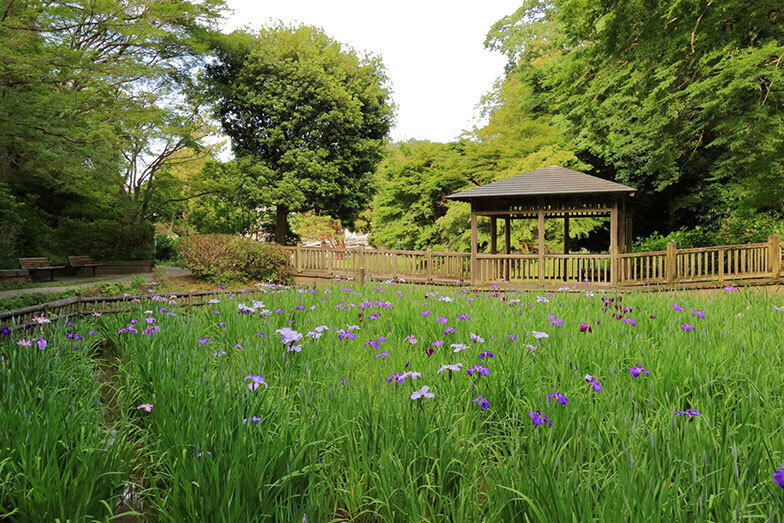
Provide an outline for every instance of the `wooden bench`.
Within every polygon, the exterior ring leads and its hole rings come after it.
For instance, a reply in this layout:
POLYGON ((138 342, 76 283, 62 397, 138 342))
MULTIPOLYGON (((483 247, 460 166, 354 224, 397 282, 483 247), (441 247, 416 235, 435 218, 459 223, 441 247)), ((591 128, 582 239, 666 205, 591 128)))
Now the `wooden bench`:
POLYGON ((87 256, 69 256, 68 258, 69 266, 73 268, 78 270, 80 275, 84 268, 88 268, 92 269, 92 275, 95 276, 96 274, 96 269, 101 265, 95 262, 91 257, 87 256))
POLYGON ((50 281, 53 281, 55 270, 65 268, 65 265, 54 265, 46 257, 33 257, 29 258, 19 258, 20 268, 27 270, 31 273, 38 272, 49 271, 50 277, 50 281))

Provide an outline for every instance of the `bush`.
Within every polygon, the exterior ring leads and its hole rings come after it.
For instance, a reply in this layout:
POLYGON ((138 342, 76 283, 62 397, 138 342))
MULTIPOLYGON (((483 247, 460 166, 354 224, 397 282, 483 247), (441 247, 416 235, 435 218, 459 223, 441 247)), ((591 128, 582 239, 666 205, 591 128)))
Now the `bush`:
POLYGON ((185 237, 179 243, 180 256, 196 278, 216 283, 226 283, 232 281, 241 281, 270 279, 282 283, 289 283, 292 279, 292 273, 286 252, 279 246, 261 243, 254 240, 228 235, 213 234, 185 237))
POLYGON ((163 234, 155 234, 155 260, 160 261, 176 260, 178 257, 178 250, 177 248, 179 240, 177 238, 173 238, 163 234))
POLYGON ((635 240, 633 247, 633 252, 642 252, 661 251, 666 250, 667 243, 675 243, 678 248, 683 249, 701 247, 706 247, 719 245, 720 241, 718 234, 714 232, 704 229, 698 226, 693 229, 682 228, 665 235, 656 232, 645 238, 639 238, 635 240))

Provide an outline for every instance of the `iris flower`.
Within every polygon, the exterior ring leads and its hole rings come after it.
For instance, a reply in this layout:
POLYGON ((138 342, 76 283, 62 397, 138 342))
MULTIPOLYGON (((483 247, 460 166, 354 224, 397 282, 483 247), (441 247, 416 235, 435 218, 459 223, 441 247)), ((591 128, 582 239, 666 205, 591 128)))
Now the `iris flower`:
POLYGON ((470 335, 470 341, 473 343, 484 343, 485 339, 471 332, 470 335))
POLYGON ((597 379, 593 376, 589 374, 586 374, 584 380, 590 384, 592 386, 593 390, 597 392, 602 390, 602 388, 597 379))
POLYGON ((692 325, 688 324, 685 324, 681 326, 681 329, 687 332, 690 331, 694 330, 694 328, 692 325))
POLYGON ((153 410, 154 405, 149 403, 145 403, 147 404, 142 404, 137 406, 137 410, 141 409, 144 410, 149 413, 150 412, 153 410))
POLYGON ((591 333, 592 332, 592 328, 590 324, 588 323, 582 322, 580 326, 580 332, 584 332, 583 333, 587 332, 591 333))
POLYGON ((552 398, 556 398, 557 402, 563 405, 567 405, 569 401, 567 397, 559 392, 554 392, 552 393, 547 395, 547 399, 548 403, 549 404, 552 398))
POLYGON ((490 407, 489 406, 489 401, 484 397, 480 395, 471 401, 477 403, 481 409, 481 410, 485 410, 490 407))
POLYGON ((468 376, 472 376, 473 372, 477 372, 479 376, 488 376, 489 374, 489 369, 485 367, 479 365, 475 365, 475 366, 467 370, 468 376))
POLYGON ((390 356, 392 355, 387 352, 380 352, 374 356, 374 359, 377 359, 381 357, 392 357, 390 356))
POLYGON ((485 357, 489 358, 493 358, 494 356, 495 355, 491 352, 487 351, 487 352, 480 353, 480 356, 479 354, 480 359, 484 359, 485 357))
POLYGON ((685 411, 676 411, 675 415, 686 415, 690 417, 701 416, 701 414, 698 410, 694 409, 688 409, 685 411))
POLYGON ((774 481, 780 488, 784 489, 784 464, 783 464, 781 469, 778 469, 774 471, 773 477, 774 481))
POLYGON ((243 378, 243 382, 249 379, 252 381, 248 384, 248 388, 252 391, 257 390, 262 383, 266 388, 269 388, 262 376, 258 375, 247 375, 243 378))
POLYGON ((538 411, 535 412, 530 412, 528 413, 531 418, 532 422, 534 426, 540 426, 544 423, 548 423, 548 426, 552 427, 551 419, 550 421, 545 414, 538 411))
POLYGON ((464 344, 451 344, 450 346, 453 350, 453 352, 458 352, 462 350, 468 349, 468 346, 464 344))
POLYGON ((439 373, 439 374, 446 370, 450 371, 451 372, 459 372, 463 364, 461 363, 457 363, 455 364, 446 364, 442 365, 440 369, 436 372, 439 373))
POLYGON ((414 391, 411 395, 411 400, 419 399, 423 397, 426 398, 433 398, 434 394, 429 392, 429 386, 425 385, 419 391, 414 391))
POLYGON ((645 374, 650 376, 650 372, 646 369, 640 366, 636 366, 631 368, 630 369, 629 371, 631 376, 636 378, 640 376, 641 373, 645 373, 645 374))

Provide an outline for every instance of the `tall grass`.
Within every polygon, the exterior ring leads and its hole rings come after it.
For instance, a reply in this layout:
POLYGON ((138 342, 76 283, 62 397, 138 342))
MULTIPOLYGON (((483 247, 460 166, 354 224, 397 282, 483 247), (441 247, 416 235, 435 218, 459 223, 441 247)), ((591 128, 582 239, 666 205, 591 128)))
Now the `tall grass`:
MULTIPOLYGON (((695 295, 630 294, 613 301, 600 293, 558 293, 538 299, 536 293, 478 294, 446 288, 434 290, 389 284, 356 288, 340 284, 318 293, 270 288, 254 313, 238 314, 238 302, 251 306, 252 299, 240 294, 201 309, 182 311, 175 305, 145 302, 136 314, 100 318, 100 336, 119 354, 117 409, 127 421, 144 478, 132 480, 142 487, 141 511, 149 520, 309 521, 527 521, 703 521, 741 518, 780 521, 784 510, 784 491, 772 481, 773 470, 784 462, 783 319, 780 300, 748 292, 695 295), (318 340, 303 336, 301 352, 288 352, 276 330, 287 326, 305 335, 321 324, 329 327, 318 340), (388 376, 407 371, 421 372, 419 379, 387 383, 388 376), (269 386, 250 391, 244 375, 262 375, 269 386), (531 411, 545 412, 553 425, 533 426, 531 411), (489 368, 489 376, 468 376, 465 370, 478 364, 489 368), (422 385, 429 385, 434 398, 409 399, 422 385), (566 406, 545 398, 556 390, 570 398, 566 406), (443 364, 463 363, 462 371, 437 373, 443 364), (356 338, 340 340, 337 332, 351 324, 356 338), (652 375, 632 378, 629 368, 641 365, 652 375), (593 374, 603 388, 597 393, 583 377, 593 374), (490 402, 485 411, 473 400, 480 394, 490 402), (701 416, 676 415, 686 409, 699 409, 701 416), (450 344, 464 343, 470 348, 455 353, 450 344), (470 332, 483 337, 484 343, 470 343, 470 332), (377 349, 365 342, 384 336, 377 349), (150 413, 136 407, 148 403, 155 405, 150 413), (590 324, 592 332, 580 332, 582 322, 590 324), (135 331, 122 332, 133 318, 135 331), (436 339, 446 343, 427 352, 436 339), (418 341, 414 346, 405 339, 412 333, 418 341), (148 324, 161 329, 144 335, 148 324), (550 335, 537 341, 533 331, 550 335), (373 357, 383 350, 391 357, 373 357)), ((34 466, 24 461, 18 471, 34 466)))

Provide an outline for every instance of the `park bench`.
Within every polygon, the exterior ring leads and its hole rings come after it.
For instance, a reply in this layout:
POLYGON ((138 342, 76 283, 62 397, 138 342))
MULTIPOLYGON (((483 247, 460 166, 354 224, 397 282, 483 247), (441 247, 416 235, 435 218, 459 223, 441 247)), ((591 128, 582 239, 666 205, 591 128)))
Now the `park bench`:
POLYGON ((32 273, 37 272, 49 271, 50 277, 50 281, 53 281, 55 270, 65 268, 65 265, 54 265, 46 257, 33 257, 29 258, 19 258, 20 267, 32 273))
POLYGON ((96 274, 96 269, 101 265, 95 262, 90 256, 69 256, 68 259, 69 265, 70 267, 78 270, 80 275, 85 268, 89 268, 92 269, 92 275, 95 276, 96 274))

